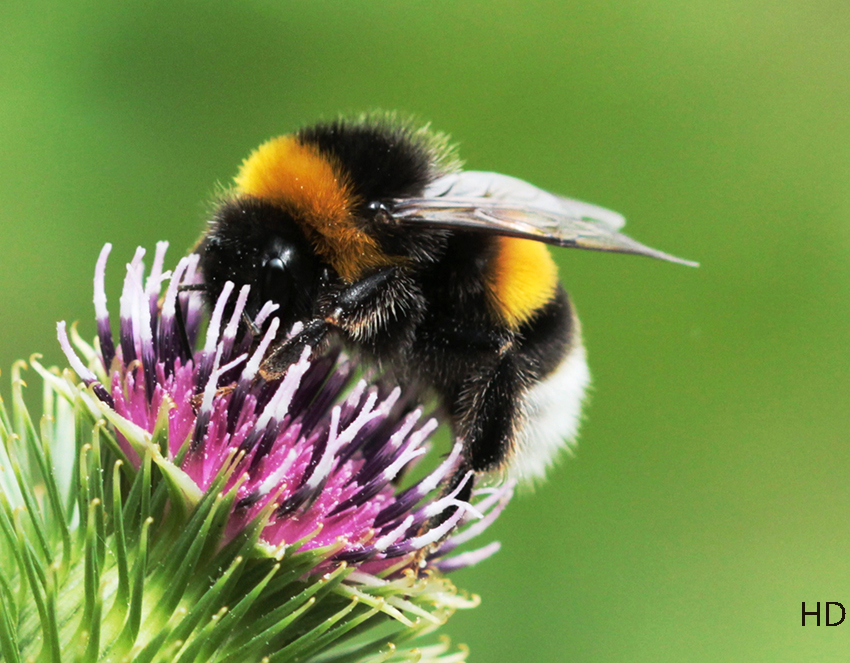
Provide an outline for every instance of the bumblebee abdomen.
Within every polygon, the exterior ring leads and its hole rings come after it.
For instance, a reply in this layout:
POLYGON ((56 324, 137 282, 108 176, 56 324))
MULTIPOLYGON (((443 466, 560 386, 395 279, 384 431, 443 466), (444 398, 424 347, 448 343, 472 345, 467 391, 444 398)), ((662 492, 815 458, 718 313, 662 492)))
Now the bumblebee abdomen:
POLYGON ((530 388, 522 397, 522 423, 514 441, 508 463, 509 475, 526 483, 542 480, 548 469, 565 448, 569 450, 575 440, 581 419, 582 407, 590 380, 585 351, 580 339, 575 339, 574 344, 564 356, 555 370, 530 388))
POLYGON ((558 283, 558 274, 557 267, 546 246, 538 241, 508 237, 496 237, 495 242, 495 251, 489 262, 486 275, 491 307, 502 322, 512 329, 516 329, 529 320, 555 296, 558 283))
POLYGON ((528 377, 519 399, 518 422, 507 459, 508 473, 518 479, 532 482, 543 478, 547 469, 565 449, 569 449, 575 439, 580 423, 582 406, 590 379, 582 340, 579 319, 564 289, 559 284, 551 301, 544 305, 537 315, 518 331, 522 340, 519 351, 523 359, 523 372, 528 377))

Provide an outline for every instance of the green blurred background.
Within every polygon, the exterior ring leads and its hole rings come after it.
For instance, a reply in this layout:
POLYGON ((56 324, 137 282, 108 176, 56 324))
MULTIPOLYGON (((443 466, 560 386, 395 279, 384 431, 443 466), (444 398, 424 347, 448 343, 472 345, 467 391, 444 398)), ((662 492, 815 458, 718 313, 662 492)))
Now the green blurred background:
POLYGON ((559 251, 564 280, 582 315, 595 385, 577 454, 557 468, 547 486, 516 500, 493 530, 504 550, 479 568, 456 574, 458 584, 483 596, 481 608, 454 616, 445 632, 472 647, 471 661, 837 661, 850 659, 850 621, 836 628, 801 627, 801 601, 850 601, 850 70, 850 5, 845 0, 565 2, 240 2, 50 3, 4 0, 0 5, 0 318, 3 324, 0 367, 36 351, 59 363, 54 322, 79 318, 84 336, 92 336, 91 273, 101 244, 114 242, 109 294, 115 306, 123 267, 136 246, 170 240, 172 263, 199 235, 214 186, 231 178, 240 160, 263 139, 338 112, 380 108, 413 112, 454 137, 469 168, 502 171, 623 212, 636 239, 703 263, 698 271, 633 257, 559 251))

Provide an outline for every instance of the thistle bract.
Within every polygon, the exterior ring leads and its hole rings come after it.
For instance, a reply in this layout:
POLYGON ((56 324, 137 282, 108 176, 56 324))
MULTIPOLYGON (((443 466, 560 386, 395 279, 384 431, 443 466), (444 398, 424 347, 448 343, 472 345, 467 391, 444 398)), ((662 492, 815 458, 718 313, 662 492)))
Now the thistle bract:
POLYGON ((335 347, 312 359, 309 348, 277 383, 256 379, 263 355, 283 335, 269 303, 248 326, 241 321, 249 289, 226 286, 207 317, 198 285, 197 256, 182 258, 172 272, 163 271, 166 243, 160 243, 146 275, 140 248, 127 268, 114 337, 104 289, 108 244, 96 266, 94 297, 98 334, 93 348, 59 322, 59 341, 82 385, 68 372, 47 371, 35 358, 30 362, 46 381, 45 416, 38 427, 32 424, 20 393, 19 366, 14 369, 12 411, 0 419, 0 556, 0 650, 8 661, 249 661, 463 660, 464 651, 451 652, 447 644, 415 649, 409 641, 441 624, 455 608, 475 606, 477 599, 460 595, 444 574, 490 556, 499 544, 457 554, 456 548, 488 527, 510 498, 511 486, 473 492, 471 503, 456 498, 469 477, 448 495, 440 486, 455 468, 461 449, 459 442, 431 472, 417 468, 418 481, 407 478, 426 453, 436 424, 409 395, 381 380, 356 379, 361 367, 335 347))

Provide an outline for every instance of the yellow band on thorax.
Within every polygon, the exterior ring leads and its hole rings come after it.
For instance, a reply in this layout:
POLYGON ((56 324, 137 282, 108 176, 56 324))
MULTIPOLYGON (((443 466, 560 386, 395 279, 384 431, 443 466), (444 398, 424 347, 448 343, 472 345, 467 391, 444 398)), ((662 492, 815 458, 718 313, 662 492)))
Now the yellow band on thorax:
POLYGON ((287 210, 302 227, 318 253, 332 265, 343 279, 352 282, 360 278, 368 269, 392 264, 372 238, 358 228, 351 210, 358 203, 345 176, 337 165, 321 154, 314 146, 302 143, 295 136, 285 135, 270 140, 258 147, 243 163, 235 180, 238 193, 251 196, 277 205, 287 210))

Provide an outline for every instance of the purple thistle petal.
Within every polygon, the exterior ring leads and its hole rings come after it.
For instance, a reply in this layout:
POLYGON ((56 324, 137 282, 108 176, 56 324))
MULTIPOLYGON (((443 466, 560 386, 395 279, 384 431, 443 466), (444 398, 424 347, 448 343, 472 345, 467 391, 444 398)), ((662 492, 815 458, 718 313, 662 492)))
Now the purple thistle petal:
POLYGON ((113 400, 92 371, 84 365, 74 351, 67 336, 65 320, 57 323, 57 336, 61 348, 69 362, 72 368, 87 386, 92 386, 97 396, 103 401, 111 405, 113 400))
POLYGON ((136 356, 141 359, 144 376, 146 392, 150 399, 154 385, 155 364, 156 360, 152 328, 152 319, 149 307, 145 301, 147 295, 142 288, 141 277, 141 265, 139 265, 138 280, 132 279, 130 283, 135 300, 132 314, 133 326, 136 337, 136 356))
POLYGON ((355 368, 351 362, 341 358, 338 349, 330 348, 325 355, 312 359, 312 365, 302 379, 299 389, 292 401, 291 408, 295 411, 302 412, 302 422, 305 432, 309 432, 319 421, 329 416, 330 409, 340 398, 345 388, 349 383, 355 368))
POLYGON ((213 370, 213 365, 218 347, 219 355, 222 349, 218 344, 224 310, 235 284, 229 281, 224 284, 222 292, 215 306, 207 328, 205 344, 198 362, 199 375, 198 380, 199 387, 203 388, 207 383, 213 370))
POLYGON ((120 302, 120 332, 119 337, 122 353, 122 359, 126 366, 138 358, 137 348, 140 348, 140 342, 137 344, 137 332, 134 328, 133 320, 135 312, 135 290, 132 285, 134 279, 138 274, 137 266, 141 268, 141 261, 145 251, 139 246, 132 261, 126 267, 126 274, 120 302))
POLYGON ((384 552, 389 547, 399 541, 409 529, 413 523, 413 516, 409 516, 403 520, 402 523, 377 539, 374 545, 374 549, 379 552, 384 552))
MULTIPOLYGON (((413 412, 405 419, 402 425, 375 453, 365 453, 366 460, 356 476, 351 479, 361 484, 369 483, 385 474, 388 467, 396 463, 396 459, 405 451, 403 444, 406 439, 406 446, 416 447, 439 426, 435 418, 428 421, 414 433, 410 434, 421 415, 421 409, 413 412)), ((409 458, 409 462, 414 460, 415 456, 409 458)))
POLYGON ((104 368, 108 372, 115 356, 115 348, 111 330, 105 290, 105 271, 107 259, 112 248, 111 243, 106 243, 101 251, 96 264, 94 283, 94 302, 98 336, 104 368))
POLYGON ((476 506, 484 516, 472 521, 470 525, 461 532, 455 534, 441 544, 435 556, 443 557, 461 545, 480 535, 497 519, 512 497, 514 484, 510 483, 496 489, 489 498, 479 501, 476 506))
POLYGON ((404 555, 414 553, 436 543, 455 528, 463 517, 464 513, 463 508, 458 508, 452 515, 439 525, 427 531, 422 535, 410 538, 402 542, 394 544, 388 547, 385 552, 386 557, 390 558, 404 555))
POLYGON ((165 279, 170 278, 170 272, 163 273, 163 267, 165 254, 169 245, 167 241, 157 242, 154 260, 151 268, 151 272, 145 283, 145 293, 149 302, 150 317, 152 326, 151 331, 154 342, 156 342, 158 337, 157 332, 158 318, 157 314, 159 293, 161 289, 162 283, 165 279))
POLYGON ((229 356, 233 348, 242 314, 248 298, 250 286, 246 285, 240 289, 232 315, 222 334, 221 344, 224 350, 225 356, 229 356))
POLYGON ((181 356, 181 341, 176 319, 176 308, 178 304, 178 287, 188 267, 189 263, 187 258, 182 258, 178 263, 173 273, 164 298, 158 331, 158 341, 157 345, 160 355, 160 359, 169 374, 173 370, 175 361, 181 356))
MULTIPOLYGON (((204 317, 203 296, 198 292, 190 291, 183 296, 182 303, 186 331, 190 342, 194 346, 197 340, 198 334, 204 317)), ((185 275, 181 285, 197 285, 203 282, 202 276, 198 270, 199 254, 190 254, 187 258, 188 263, 185 275)))
POLYGON ((257 348, 246 365, 241 376, 241 380, 245 382, 249 382, 254 379, 258 371, 266 351, 276 335, 279 324, 279 318, 274 318, 257 348))
POLYGON ((439 560, 433 566, 443 573, 449 573, 463 568, 467 568, 476 565, 490 557, 500 550, 501 546, 500 542, 493 542, 479 549, 462 553, 451 558, 439 560))
POLYGON ((431 492, 446 478, 457 463, 462 449, 462 441, 457 441, 448 457, 437 469, 421 481, 399 495, 394 502, 387 507, 376 519, 376 526, 381 527, 390 521, 395 519, 401 514, 412 508, 431 492))
POLYGON ((269 301, 267 301, 260 310, 253 322, 257 327, 261 328, 272 313, 279 309, 279 305, 269 301))
POLYGON ((465 509, 476 518, 484 518, 482 514, 470 504, 456 499, 457 496, 466 485, 473 480, 474 473, 469 470, 453 491, 437 500, 426 505, 422 509, 416 513, 415 520, 420 520, 424 521, 436 517, 449 508, 454 507, 461 509, 465 509))

